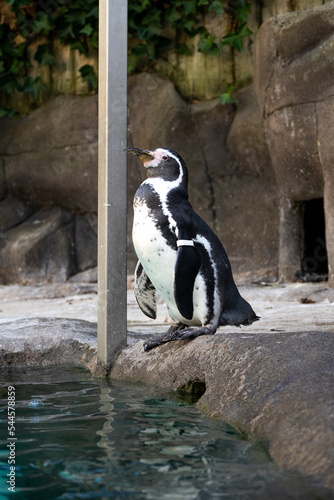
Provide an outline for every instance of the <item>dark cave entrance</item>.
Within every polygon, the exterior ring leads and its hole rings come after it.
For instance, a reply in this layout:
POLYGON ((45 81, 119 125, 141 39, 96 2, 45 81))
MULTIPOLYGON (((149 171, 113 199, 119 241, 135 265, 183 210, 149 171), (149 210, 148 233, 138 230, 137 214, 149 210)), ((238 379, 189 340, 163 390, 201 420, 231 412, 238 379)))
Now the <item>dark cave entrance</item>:
POLYGON ((301 267, 301 278, 306 281, 322 281, 328 279, 328 259, 326 246, 325 223, 325 219, 323 198, 306 201, 304 203, 304 249, 301 267))

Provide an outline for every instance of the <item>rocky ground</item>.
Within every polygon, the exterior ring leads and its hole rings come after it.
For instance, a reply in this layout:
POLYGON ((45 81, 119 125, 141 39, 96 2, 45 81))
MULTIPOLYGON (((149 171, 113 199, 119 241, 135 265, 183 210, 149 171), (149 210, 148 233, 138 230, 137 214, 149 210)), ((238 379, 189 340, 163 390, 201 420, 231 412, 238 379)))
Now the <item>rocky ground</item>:
MULTIPOLYGON (((322 330, 334 332, 334 289, 328 288, 327 283, 298 283, 282 285, 262 283, 247 285, 239 284, 239 289, 244 298, 250 302, 261 320, 250 327, 245 327, 236 331, 251 333, 318 331, 322 330)), ((78 319, 93 322, 97 322, 97 283, 68 282, 64 283, 35 286, 22 286, 18 285, 0 286, 0 321, 3 322, 5 318, 57 318, 78 319)), ((162 302, 159 304, 157 321, 151 320, 141 313, 136 303, 132 289, 130 277, 128 281, 128 326, 129 332, 147 336, 166 331, 170 321, 166 308, 162 302)), ((236 330, 232 327, 224 327, 219 330, 219 334, 230 333, 236 330)))
MULTIPOLYGON (((143 338, 166 331, 169 321, 164 304, 159 304, 157 321, 148 320, 137 307, 130 282, 128 292, 128 346, 121 353, 111 371, 111 377, 143 382, 173 389, 185 388, 203 394, 197 404, 211 416, 221 418, 235 426, 253 438, 268 441, 271 454, 277 463, 313 476, 315 480, 334 489, 334 365, 333 361, 334 341, 334 290, 327 287, 327 283, 301 283, 282 285, 255 284, 238 286, 241 292, 262 319, 249 327, 238 328, 222 328, 212 337, 204 337, 184 342, 172 342, 147 353, 143 352, 143 338)), ((37 286, 0 286, 0 368, 5 372, 9 366, 73 363, 84 365, 96 373, 97 350, 97 285, 93 283, 68 283, 37 286)))

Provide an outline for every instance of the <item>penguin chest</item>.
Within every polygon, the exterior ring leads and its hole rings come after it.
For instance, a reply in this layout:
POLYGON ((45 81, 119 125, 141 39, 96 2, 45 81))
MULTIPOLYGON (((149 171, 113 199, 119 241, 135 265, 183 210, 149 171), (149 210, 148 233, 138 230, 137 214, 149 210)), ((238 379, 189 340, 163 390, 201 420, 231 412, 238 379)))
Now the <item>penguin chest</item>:
POLYGON ((163 235, 156 217, 152 216, 152 213, 145 203, 135 204, 133 230, 133 242, 137 256, 155 288, 166 303, 170 317, 175 321, 179 321, 185 324, 194 326, 205 325, 208 320, 207 295, 207 286, 200 272, 195 280, 194 289, 189 291, 193 296, 194 313, 192 320, 187 320, 181 315, 175 302, 174 293, 174 272, 177 255, 177 251, 167 244, 167 241, 163 235))
POLYGON ((176 251, 168 245, 166 240, 163 236, 156 218, 152 214, 150 210, 145 203, 135 205, 133 229, 133 242, 137 256, 146 272, 156 289, 166 302, 173 299, 173 279, 176 256, 176 251))

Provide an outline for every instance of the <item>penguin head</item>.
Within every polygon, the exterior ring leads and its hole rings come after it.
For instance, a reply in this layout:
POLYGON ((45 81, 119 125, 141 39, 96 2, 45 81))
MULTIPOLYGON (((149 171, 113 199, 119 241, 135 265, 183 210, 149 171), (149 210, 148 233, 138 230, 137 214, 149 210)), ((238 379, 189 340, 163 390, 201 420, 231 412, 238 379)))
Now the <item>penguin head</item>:
POLYGON ((132 148, 128 148, 127 151, 129 151, 140 158, 144 166, 147 170, 148 178, 157 177, 167 181, 175 181, 179 178, 182 183, 187 183, 188 174, 186 164, 180 155, 171 149, 162 148, 158 148, 152 151, 144 149, 132 148))

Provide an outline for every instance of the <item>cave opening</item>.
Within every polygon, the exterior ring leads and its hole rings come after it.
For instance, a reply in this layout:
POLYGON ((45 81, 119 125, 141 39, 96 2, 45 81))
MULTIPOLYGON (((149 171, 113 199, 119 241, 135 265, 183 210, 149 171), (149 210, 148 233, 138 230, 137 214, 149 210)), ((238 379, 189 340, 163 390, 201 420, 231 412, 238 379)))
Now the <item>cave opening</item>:
POLYGON ((328 259, 326 245, 325 222, 325 218, 323 198, 309 200, 304 202, 304 248, 301 266, 301 278, 305 281, 323 281, 328 279, 328 259))

